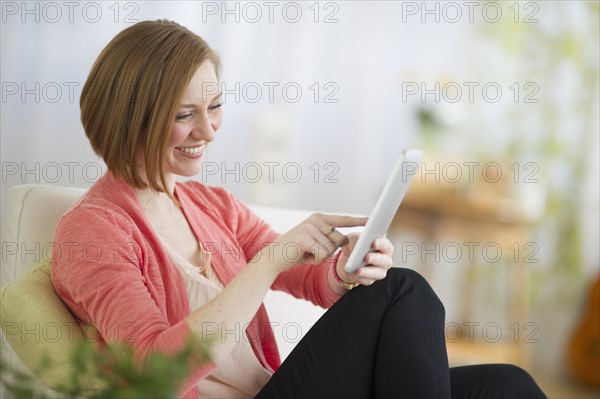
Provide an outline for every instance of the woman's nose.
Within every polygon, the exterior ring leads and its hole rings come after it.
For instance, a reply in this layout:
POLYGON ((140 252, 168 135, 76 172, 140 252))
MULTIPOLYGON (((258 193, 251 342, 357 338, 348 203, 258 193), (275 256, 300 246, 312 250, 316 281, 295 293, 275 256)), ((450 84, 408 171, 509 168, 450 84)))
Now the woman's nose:
POLYGON ((193 128, 192 132, 192 136, 197 139, 202 140, 209 142, 214 140, 216 130, 208 117, 203 117, 205 118, 200 118, 193 128))

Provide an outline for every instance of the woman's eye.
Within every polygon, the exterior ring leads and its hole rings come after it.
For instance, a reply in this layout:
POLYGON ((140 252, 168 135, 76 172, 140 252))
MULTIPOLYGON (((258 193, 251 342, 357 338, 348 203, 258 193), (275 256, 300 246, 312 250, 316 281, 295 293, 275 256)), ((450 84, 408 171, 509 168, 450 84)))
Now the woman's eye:
POLYGON ((190 118, 193 115, 190 113, 188 113, 186 114, 177 115, 176 117, 176 120, 179 121, 185 120, 190 118))
POLYGON ((221 102, 222 103, 218 103, 209 107, 209 110, 215 110, 221 107, 222 107, 223 103, 221 102))

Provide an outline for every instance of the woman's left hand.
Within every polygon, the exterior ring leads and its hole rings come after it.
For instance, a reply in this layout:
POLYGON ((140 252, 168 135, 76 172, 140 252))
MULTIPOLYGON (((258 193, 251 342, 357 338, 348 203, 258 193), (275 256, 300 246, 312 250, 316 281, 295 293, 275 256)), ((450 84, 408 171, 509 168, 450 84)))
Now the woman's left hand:
POLYGON ((389 269, 393 266, 392 256, 394 248, 390 240, 384 237, 375 239, 372 244, 373 252, 369 252, 365 257, 366 265, 360 268, 355 272, 351 274, 347 273, 344 269, 352 250, 356 244, 359 234, 357 233, 352 233, 348 235, 349 243, 342 247, 342 251, 335 266, 339 277, 343 280, 349 283, 356 282, 362 285, 370 285, 377 281, 385 278, 389 269))

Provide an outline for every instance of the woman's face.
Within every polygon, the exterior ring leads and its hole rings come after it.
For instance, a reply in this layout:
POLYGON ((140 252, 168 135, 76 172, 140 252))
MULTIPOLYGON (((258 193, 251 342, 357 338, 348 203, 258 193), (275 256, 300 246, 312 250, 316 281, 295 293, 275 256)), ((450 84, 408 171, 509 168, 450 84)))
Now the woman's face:
POLYGON ((221 94, 213 65, 211 61, 205 61, 195 73, 183 94, 182 100, 177 111, 171 134, 166 160, 165 172, 181 176, 193 176, 201 170, 203 157, 207 144, 215 138, 215 132, 219 129, 222 120, 221 99, 221 94))

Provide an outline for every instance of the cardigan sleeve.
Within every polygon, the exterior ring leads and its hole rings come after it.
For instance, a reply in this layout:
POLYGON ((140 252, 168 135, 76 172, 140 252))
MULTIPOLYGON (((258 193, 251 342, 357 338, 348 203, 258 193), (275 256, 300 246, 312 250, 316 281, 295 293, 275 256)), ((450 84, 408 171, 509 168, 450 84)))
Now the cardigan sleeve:
MULTIPOLYGON (((236 198, 228 191, 222 188, 211 188, 223 199, 217 202, 221 207, 220 212, 223 216, 230 229, 234 232, 248 262, 252 260, 257 253, 268 244, 276 241, 280 234, 274 231, 269 224, 256 215, 251 209, 236 198)), ((298 298, 308 300, 317 305, 327 309, 341 297, 329 285, 328 275, 330 268, 337 260, 340 254, 336 254, 320 264, 307 264, 295 267, 289 271, 280 274, 272 286, 272 289, 286 292, 298 298)))
MULTIPOLYGON (((164 301, 166 291, 176 288, 156 274, 156 268, 149 267, 151 252, 147 250, 145 241, 132 222, 116 211, 99 206, 79 206, 68 212, 61 220, 56 232, 52 263, 52 281, 58 294, 78 318, 84 323, 93 323, 103 341, 109 344, 116 343, 131 345, 137 358, 144 359, 150 352, 157 351, 170 354, 178 352, 194 334, 183 316, 178 320, 167 313, 164 301)), ((186 382, 182 392, 194 390, 196 381, 208 375, 215 367, 214 363, 206 361, 194 369, 186 382)), ((181 314, 189 315, 189 310, 179 309, 181 314)), ((179 303, 174 306, 183 306, 179 303)))

